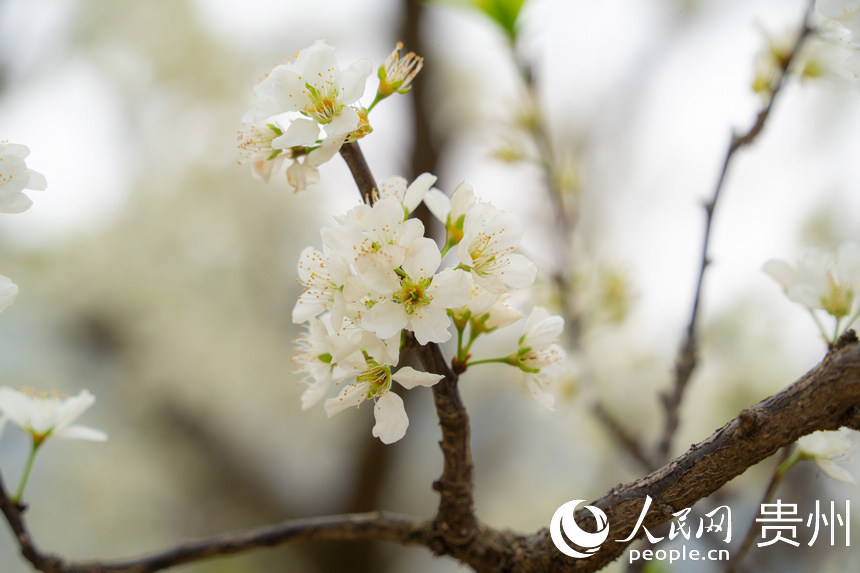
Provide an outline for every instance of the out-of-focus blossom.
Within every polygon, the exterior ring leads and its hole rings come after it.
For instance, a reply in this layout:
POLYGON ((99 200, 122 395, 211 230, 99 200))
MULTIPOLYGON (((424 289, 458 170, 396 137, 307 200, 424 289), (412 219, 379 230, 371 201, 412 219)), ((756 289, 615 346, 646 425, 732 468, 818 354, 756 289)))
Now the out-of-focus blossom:
POLYGON ((33 204, 30 198, 22 191, 26 189, 37 190, 46 190, 46 181, 43 175, 31 169, 27 168, 25 158, 29 155, 30 151, 26 146, 7 142, 0 142, 0 213, 7 213, 12 214, 24 212, 33 204))
POLYGON ((843 432, 831 431, 819 431, 800 438, 797 442, 797 449, 802 459, 811 459, 825 475, 835 480, 847 483, 855 483, 854 477, 840 464, 849 461, 847 453, 855 444, 843 432))
POLYGON ((108 438, 105 432, 85 426, 74 424, 75 420, 95 402, 95 398, 90 392, 83 390, 76 396, 62 398, 56 393, 21 392, 7 387, 0 387, 0 412, 3 418, 0 427, 4 426, 8 419, 32 435, 35 446, 39 444, 49 437, 54 436, 65 439, 74 439, 94 441, 104 441, 108 438))
POLYGON ((545 389, 561 372, 566 354, 557 343, 564 326, 564 319, 559 316, 551 316, 545 308, 535 307, 527 318, 524 327, 524 332, 519 341, 519 349, 510 357, 510 361, 526 373, 526 384, 531 393, 540 404, 550 410, 554 408, 554 398, 545 389))
POLYGON ((803 305, 810 309, 821 309, 837 319, 839 326, 836 336, 849 327, 860 311, 860 247, 853 243, 842 243, 836 253, 826 253, 817 249, 810 249, 801 254, 796 267, 782 260, 771 260, 764 264, 763 270, 781 285, 790 299, 803 305), (847 321, 841 322, 847 316, 847 321))

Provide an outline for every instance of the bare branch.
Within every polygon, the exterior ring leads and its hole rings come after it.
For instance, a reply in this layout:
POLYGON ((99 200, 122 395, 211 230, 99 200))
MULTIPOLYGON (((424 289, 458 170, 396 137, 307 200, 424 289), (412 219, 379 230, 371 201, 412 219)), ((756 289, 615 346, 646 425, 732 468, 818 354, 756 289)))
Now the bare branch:
POLYGON ((789 69, 812 31, 814 1, 809 3, 803 25, 794 44, 787 57, 781 61, 780 75, 773 89, 772 95, 763 109, 759 112, 753 125, 747 132, 741 135, 733 133, 713 195, 705 205, 706 219, 699 270, 691 313, 684 340, 677 355, 675 365, 675 384, 673 390, 663 396, 666 418, 663 434, 658 449, 658 458, 663 464, 668 460, 672 441, 679 424, 679 410, 687 384, 697 365, 697 323, 705 273, 710 263, 709 247, 712 224, 715 210, 722 191, 726 175, 735 153, 741 148, 754 142, 763 129, 778 96, 787 82, 789 69))

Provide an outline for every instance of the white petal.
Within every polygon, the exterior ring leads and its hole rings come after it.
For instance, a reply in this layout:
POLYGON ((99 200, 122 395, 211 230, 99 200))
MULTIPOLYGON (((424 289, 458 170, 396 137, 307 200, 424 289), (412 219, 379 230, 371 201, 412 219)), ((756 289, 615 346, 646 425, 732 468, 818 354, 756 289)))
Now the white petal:
POLYGON ((445 376, 418 371, 410 367, 406 366, 401 368, 391 376, 392 378, 406 388, 411 389, 417 386, 429 387, 435 385, 445 376))
POLYGON ((61 430, 53 432, 52 435, 63 439, 71 439, 102 442, 107 440, 108 438, 107 434, 100 430, 81 425, 73 425, 61 430))
POLYGON ((379 182, 379 189, 378 191, 380 200, 389 197, 395 197, 398 201, 403 202, 407 187, 407 182, 405 178, 398 176, 392 176, 385 178, 379 182))
POLYGON ((517 254, 512 254, 508 256, 509 263, 499 275, 500 280, 507 285, 513 288, 522 289, 531 286, 534 282, 537 272, 537 266, 525 256, 517 254))
POLYGON ((786 291, 791 288, 795 281, 795 276, 796 272, 794 267, 785 261, 775 259, 771 259, 765 263, 762 269, 765 273, 779 283, 786 291))
POLYGON ((406 190, 405 196, 403 199, 403 203, 410 213, 418 206, 437 179, 437 177, 429 173, 421 173, 409 186, 406 190))
POLYGON ((446 268, 441 272, 434 276, 428 292, 433 298, 433 304, 445 308, 457 308, 466 304, 470 300, 472 282, 470 275, 464 271, 459 269, 446 268))
POLYGON ((425 195, 423 199, 425 204, 433 215, 437 219, 444 224, 447 222, 448 216, 451 211, 451 204, 447 195, 443 192, 435 188, 431 188, 425 195))
POLYGON ((327 416, 330 417, 350 407, 359 407, 362 402, 366 399, 370 384, 366 383, 357 384, 350 382, 338 396, 327 400, 324 405, 327 416))
POLYGON ((408 317, 408 329, 413 331, 415 337, 420 344, 424 345, 430 342, 443 343, 451 338, 451 332, 449 331, 450 319, 446 312, 443 308, 436 306, 430 305, 421 309, 415 314, 408 317))
POLYGON ((406 256, 402 266, 403 269, 412 280, 416 281, 431 276, 439 266, 441 262, 441 253, 435 241, 426 237, 419 237, 412 241, 408 248, 406 256))
POLYGON ((0 191, 0 213, 13 214, 18 214, 24 212, 32 206, 32 202, 25 194, 18 191, 10 192, 6 192, 0 191))
POLYGON ((375 332, 377 336, 384 339, 393 336, 398 333, 407 326, 407 316, 403 306, 392 301, 386 300, 375 305, 366 312, 362 318, 362 325, 369 330, 375 332))
POLYGON ((382 395, 376 402, 374 409, 374 415, 376 422, 372 430, 372 435, 379 438, 384 444, 390 444, 399 440, 404 436, 408 427, 408 419, 402 399, 397 394, 389 391, 382 395))
POLYGON ((347 106, 336 116, 328 123, 322 126, 329 137, 338 137, 349 133, 358 127, 360 120, 359 114, 353 107, 347 106))
POLYGON ((342 90, 340 98, 341 103, 350 104, 361 98, 365 90, 366 81, 373 72, 373 63, 368 59, 363 59, 355 62, 341 72, 340 77, 340 82, 342 90))
POLYGON ((55 431, 58 434, 69 428, 70 424, 95 403, 95 397, 88 390, 82 390, 78 395, 70 397, 63 401, 61 406, 57 412, 56 421, 54 425, 55 431))
POLYGON ((531 394, 538 402, 542 406, 548 410, 553 411, 554 409, 555 398, 550 394, 543 390, 534 376, 528 375, 526 378, 526 384, 531 394))
POLYGON ((287 149, 298 146, 307 146, 315 144, 320 135, 319 126, 315 121, 308 119, 300 118, 292 121, 284 134, 272 140, 272 148, 281 149, 287 149))
POLYGON ((815 462, 819 468, 824 474, 833 479, 841 482, 854 484, 856 481, 852 474, 848 472, 845 468, 832 461, 825 459, 817 459, 815 462))

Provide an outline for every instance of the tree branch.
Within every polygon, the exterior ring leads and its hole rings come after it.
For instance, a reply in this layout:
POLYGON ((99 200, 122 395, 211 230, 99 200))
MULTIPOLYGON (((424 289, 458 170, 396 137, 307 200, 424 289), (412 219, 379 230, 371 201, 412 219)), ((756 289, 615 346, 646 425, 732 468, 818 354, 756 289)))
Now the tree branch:
POLYGON ((781 62, 780 75, 773 88, 771 96, 764 108, 759 112, 753 125, 747 132, 741 135, 733 133, 727 150, 713 195, 705 205, 706 219, 700 263, 693 304, 688 325, 685 332, 685 338, 678 352, 675 363, 675 384, 672 391, 663 395, 666 418, 663 434, 658 447, 658 458, 661 463, 668 461, 672 441, 679 424, 679 411, 685 390, 691 376, 697 365, 697 324, 706 268, 710 265, 709 245, 714 213, 723 188, 726 175, 735 153, 741 148, 754 142, 763 129, 778 96, 787 82, 789 69, 812 31, 812 19, 814 12, 814 1, 809 3, 802 28, 789 54, 781 62))
POLYGON ((363 201, 369 205, 373 204, 377 187, 377 183, 357 142, 352 142, 343 144, 340 150, 340 154, 347 164, 362 196, 363 201))
MULTIPOLYGON (((562 555, 554 546, 546 529, 527 536, 494 530, 478 522, 472 510, 472 467, 468 444, 468 418, 456 391, 456 379, 453 375, 434 386, 434 397, 440 410, 446 468, 439 482, 441 498, 439 515, 432 523, 385 513, 358 514, 295 520, 256 529, 229 533, 184 544, 151 556, 117 563, 71 563, 39 551, 28 534, 22 515, 23 508, 12 504, 0 479, 0 506, 28 561, 44 573, 147 573, 208 557, 304 540, 371 539, 426 546, 437 554, 447 554, 482 572, 512 571, 525 572, 594 572, 618 557, 631 542, 622 543, 614 540, 628 538, 640 514, 646 495, 655 501, 642 524, 650 529, 672 518, 671 513, 690 506, 720 489, 727 482, 810 432, 848 427, 860 430, 860 347, 854 331, 847 331, 821 363, 783 391, 741 412, 739 416, 662 468, 638 480, 617 486, 592 504, 602 509, 608 517, 610 536, 594 556, 579 561, 562 555)), ((429 345, 418 351, 428 371, 449 370, 436 345, 429 345)), ((594 531, 596 525, 589 511, 579 511, 575 518, 583 529, 594 531)))

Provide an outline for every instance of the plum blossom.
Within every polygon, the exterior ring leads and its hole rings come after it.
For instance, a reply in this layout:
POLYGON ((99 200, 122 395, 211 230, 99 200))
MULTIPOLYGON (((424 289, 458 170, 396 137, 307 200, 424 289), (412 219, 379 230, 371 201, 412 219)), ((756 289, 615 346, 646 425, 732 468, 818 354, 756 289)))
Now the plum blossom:
POLYGON ((32 204, 30 197, 23 193, 23 189, 40 190, 46 189, 46 181, 43 175, 31 169, 27 168, 25 159, 30 153, 29 148, 23 145, 6 142, 0 142, 0 213, 16 214, 26 211, 32 204))
POLYGON ((31 391, 23 392, 7 387, 0 387, 0 413, 3 417, 0 421, 0 433, 8 419, 32 435, 36 447, 50 436, 66 439, 74 439, 94 441, 105 441, 108 437, 103 431, 80 425, 74 424, 75 420, 95 402, 95 398, 90 392, 83 390, 76 396, 62 398, 56 393, 36 393, 31 391))
POLYGON ((375 424, 372 430, 372 435, 379 438, 384 444, 390 444, 399 440, 404 436, 409 423, 402 399, 395 393, 391 391, 392 381, 396 381, 407 390, 418 386, 433 387, 443 376, 414 370, 410 367, 402 367, 392 374, 391 370, 397 363, 396 359, 387 363, 379 363, 365 352, 362 361, 354 361, 350 364, 356 372, 354 377, 337 397, 326 400, 325 407, 326 413, 330 417, 350 407, 358 408, 366 400, 373 400, 375 424))
POLYGON ((412 331, 420 344, 447 341, 452 336, 449 330, 450 322, 446 309, 460 307, 468 301, 470 294, 470 284, 464 271, 447 268, 438 274, 434 274, 441 262, 441 254, 435 242, 430 238, 420 237, 411 242, 396 276, 400 279, 392 284, 385 283, 380 269, 369 269, 365 274, 371 277, 379 275, 371 281, 379 286, 380 297, 378 301, 363 314, 362 325, 384 339, 404 329, 412 331))
POLYGON ((543 406, 550 410, 554 408, 554 398, 543 389, 559 375, 565 358, 565 352, 557 343, 564 326, 564 319, 559 316, 551 316, 545 308, 535 307, 526 320, 523 334, 520 339, 518 350, 509 357, 509 361, 526 373, 526 384, 533 397, 543 406))
MULTIPOLYGON (((802 253, 796 266, 781 260, 769 260, 762 269, 781 285, 790 300, 797 302, 810 309, 821 309, 837 319, 837 328, 834 340, 854 322, 860 312, 860 247, 854 243, 846 242, 839 246, 836 253, 826 253, 818 249, 808 249, 802 253)), ((825 332, 825 338, 830 339, 825 332)))
POLYGON ((292 120, 284 133, 273 141, 273 147, 282 149, 312 145, 319 139, 321 125, 328 137, 344 136, 359 127, 360 119, 359 113, 352 105, 363 95, 366 81, 372 72, 373 66, 370 60, 362 59, 341 70, 334 55, 334 48, 320 40, 299 52, 293 60, 275 67, 255 88, 255 93, 261 100, 243 119, 243 123, 253 123, 289 112, 297 112, 302 116, 292 120))
POLYGON ((289 162, 286 172, 287 186, 294 192, 298 192, 319 181, 318 167, 330 160, 339 150, 344 141, 343 137, 325 139, 322 144, 315 146, 299 146, 283 149, 274 147, 273 141, 284 134, 275 120, 267 123, 244 125, 239 132, 239 147, 242 157, 239 161, 240 164, 250 163, 253 176, 267 183, 272 174, 280 169, 285 161, 289 162))
POLYGON ((809 459, 815 462, 819 469, 826 475, 835 480, 847 483, 856 483, 854 477, 843 467, 839 464, 849 461, 847 452, 855 446, 854 442, 850 440, 844 432, 824 431, 819 431, 800 438, 797 442, 797 449, 801 459, 809 459))
POLYGON ((401 57, 400 51, 403 47, 402 42, 397 42, 395 48, 387 58, 385 63, 380 66, 377 74, 380 81, 376 100, 380 100, 394 93, 404 94, 411 90, 411 83, 423 67, 423 58, 411 52, 401 57))
POLYGON ((522 318, 522 313, 510 307, 507 303, 510 298, 509 294, 497 294, 491 293, 473 281, 469 301, 462 307, 450 310, 455 322, 461 324, 463 328, 466 323, 470 323, 473 338, 480 334, 488 333, 514 323, 522 318))
POLYGON ((473 188, 468 182, 463 181, 453 191, 450 198, 443 192, 434 188, 429 190, 424 198, 425 204, 434 216, 445 225, 447 237, 446 244, 447 248, 457 245, 463 237, 463 225, 466 214, 477 202, 473 188))
POLYGON ((857 0, 816 0, 816 10, 825 18, 838 22, 854 36, 850 41, 855 44, 859 41, 857 37, 860 32, 860 2, 857 0))
POLYGON ((388 177, 380 181, 378 195, 379 199, 383 199, 389 197, 396 197, 400 203, 402 203, 407 215, 413 212, 431 189, 437 178, 436 176, 429 173, 423 173, 416 178, 412 183, 407 186, 407 182, 405 178, 397 176, 388 177))
POLYGON ((300 295, 292 311, 292 322, 299 324, 328 310, 332 312, 332 324, 339 327, 345 312, 346 302, 343 298, 342 289, 345 282, 350 275, 350 271, 345 261, 336 255, 331 255, 316 250, 311 247, 307 247, 301 252, 298 268, 299 282, 305 287, 305 291, 300 295))
POLYGON ((470 270, 477 283, 492 293, 503 293, 507 286, 515 288, 526 288, 534 282, 537 271, 536 266, 524 256, 512 252, 518 245, 522 237, 522 226, 518 218, 513 214, 505 213, 486 203, 478 203, 468 210, 463 223, 463 236, 457 247, 457 254, 462 266, 470 270))

